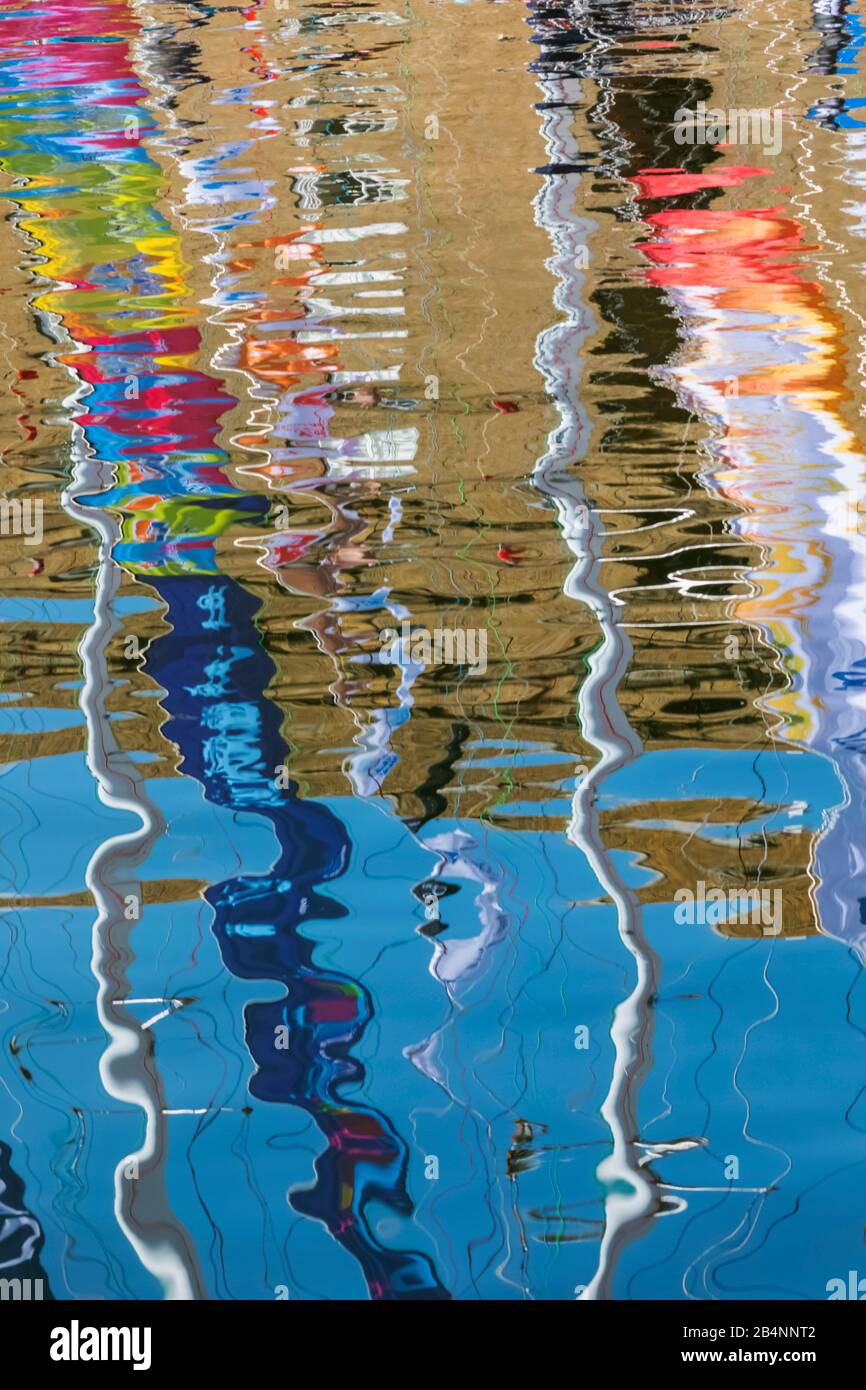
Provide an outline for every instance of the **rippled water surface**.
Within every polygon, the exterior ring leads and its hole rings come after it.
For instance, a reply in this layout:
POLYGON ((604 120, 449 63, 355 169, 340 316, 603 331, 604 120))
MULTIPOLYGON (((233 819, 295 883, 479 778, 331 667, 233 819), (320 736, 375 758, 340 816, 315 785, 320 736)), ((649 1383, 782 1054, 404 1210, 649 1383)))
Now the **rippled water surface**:
POLYGON ((740 3, 510 0, 259 0, 246 6, 189 0, 0 0, 0 442, 4 475, 0 509, 0 1276, 42 1278, 53 1299, 819 1299, 864 1258, 866 821, 866 113, 865 0, 744 0, 740 3), (684 111, 756 116, 709 139, 685 139, 684 111))

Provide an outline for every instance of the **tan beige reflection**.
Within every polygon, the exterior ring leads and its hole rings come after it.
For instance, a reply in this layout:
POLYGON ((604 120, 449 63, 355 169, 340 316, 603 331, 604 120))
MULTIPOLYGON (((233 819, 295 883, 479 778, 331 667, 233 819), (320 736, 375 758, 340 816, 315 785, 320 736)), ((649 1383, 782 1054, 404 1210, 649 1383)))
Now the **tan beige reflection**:
MULTIPOLYGON (((552 796, 565 801, 574 764, 593 760, 574 715, 586 657, 599 639, 593 619, 561 592, 572 559, 529 477, 556 419, 533 361, 538 334, 555 319, 547 234, 531 218, 544 156, 522 7, 418 5, 391 26, 345 26, 338 40, 367 51, 355 62, 290 74, 307 42, 271 7, 254 35, 227 12, 195 31, 199 66, 212 82, 180 90, 173 115, 154 107, 167 135, 192 121, 198 159, 219 153, 239 132, 256 137, 253 162, 274 199, 255 222, 214 238, 169 139, 148 146, 165 171, 165 210, 181 240, 190 313, 198 315, 204 342, 201 365, 239 399, 222 423, 235 481, 289 508, 288 538, 314 537, 309 549, 287 566, 269 565, 272 537, 227 539, 220 563, 262 598, 261 625, 278 670, 270 693, 285 711, 291 770, 308 796, 350 793, 346 764, 378 708, 394 703, 398 675, 353 659, 374 647, 389 615, 339 612, 339 598, 386 587, 428 630, 455 622, 488 629, 488 672, 461 681, 445 666, 426 671, 413 683, 411 718, 391 734, 397 760, 382 787, 399 816, 419 815, 418 789, 434 766, 451 761, 446 812, 526 828, 564 829, 569 812, 542 814, 552 796), (278 472, 280 401, 286 392, 321 387, 336 370, 347 378, 327 429, 334 439, 417 431, 406 457, 370 461, 352 477, 325 474, 319 453, 294 458, 291 477, 278 472), (349 171, 391 181, 392 202, 328 202, 328 176, 349 171), (480 767, 489 747, 522 743, 557 750, 561 765, 480 767), (231 277, 233 287, 264 294, 249 311, 207 304, 231 277), (247 105, 213 105, 213 96, 259 75, 259 96, 247 105), (342 334, 300 341, 321 300, 342 334), (378 128, 329 134, 329 125, 364 109, 377 112, 378 128), (328 282, 359 269, 388 279, 328 282), (356 237, 385 223, 403 230, 356 237), (417 401, 405 410, 381 402, 417 401)), ((755 290, 760 306, 812 343, 809 370, 779 360, 777 375, 721 355, 710 397, 702 383, 721 336, 700 303, 691 307, 689 348, 671 362, 670 399, 693 404, 695 416, 643 414, 659 390, 605 318, 603 292, 627 289, 674 318, 684 297, 648 278, 647 224, 618 222, 608 214, 634 187, 585 187, 600 232, 590 240, 586 300, 596 320, 581 395, 595 427, 580 475, 608 530, 603 581, 621 600, 635 653, 619 701, 645 747, 769 748, 776 736, 809 738, 810 702, 801 637, 790 617, 828 577, 822 549, 789 533, 791 498, 782 514, 766 501, 774 461, 759 445, 744 411, 761 394, 836 435, 839 459, 826 463, 828 488, 858 456, 856 335, 863 306, 845 182, 815 177, 836 156, 837 138, 803 121, 810 155, 787 134, 771 177, 746 180, 712 204, 743 214, 776 202, 831 259, 827 274, 802 250, 802 281, 814 287, 796 303, 755 290), (680 572, 677 560, 722 536, 725 573, 680 572), (737 662, 724 654, 731 633, 742 641, 737 662)), ((41 570, 18 538, 4 539, 0 561, 7 594, 88 598, 94 543, 56 504, 68 433, 61 408, 66 374, 31 365, 44 347, 22 305, 26 275, 7 268, 0 364, 7 388, 0 400, 10 488, 37 482, 47 507, 41 570)), ((737 887, 754 875, 786 886, 785 933, 812 932, 811 834, 779 834, 752 845, 715 836, 713 826, 750 820, 750 802, 675 802, 603 814, 606 843, 641 853, 656 875, 641 897, 670 902, 674 887, 697 880, 737 887)), ((742 66, 742 32, 734 21, 713 26, 716 103, 775 106, 802 65, 802 39, 760 6, 773 61, 742 66)), ((77 662, 69 628, 11 624, 1 654, 5 686, 44 706, 75 710, 77 662)), ((123 657, 120 638, 109 655, 116 684, 107 707, 133 717, 115 726, 122 746, 157 754, 153 775, 176 775, 177 761, 150 678, 123 657)), ((7 738, 7 760, 83 749, 82 729, 7 738)), ((195 881, 144 885, 155 900, 180 900, 201 890, 195 881)), ((794 433, 781 432, 775 446, 793 490, 803 475, 787 468, 794 433)), ((6 267, 21 259, 15 230, 0 222, 6 267)), ((576 111, 577 143, 592 155, 598 132, 576 111)), ((162 630, 157 611, 133 620, 143 644, 162 630)), ((807 108, 811 93, 798 82, 786 105, 807 108)), ((658 71, 658 53, 634 58, 658 71)))

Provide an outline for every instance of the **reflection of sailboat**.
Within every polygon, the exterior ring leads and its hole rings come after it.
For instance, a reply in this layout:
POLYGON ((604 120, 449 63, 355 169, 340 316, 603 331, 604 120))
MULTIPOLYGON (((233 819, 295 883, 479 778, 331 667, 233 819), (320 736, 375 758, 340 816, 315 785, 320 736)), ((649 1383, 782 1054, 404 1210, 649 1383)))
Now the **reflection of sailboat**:
MULTIPOLYGON (((111 1041, 101 1060, 102 1081, 111 1095, 144 1111, 146 1137, 130 1171, 122 1159, 115 1172, 115 1209, 119 1223, 145 1265, 162 1284, 169 1298, 202 1297, 203 1283, 191 1239, 169 1206, 165 1184, 167 1133, 161 1081, 152 1064, 152 1039, 122 1005, 128 988, 129 939, 135 917, 124 911, 126 893, 141 894, 133 874, 164 827, 131 764, 122 757, 104 706, 109 687, 105 648, 117 625, 110 608, 119 584, 119 569, 110 552, 120 537, 117 523, 105 516, 94 518, 101 540, 94 619, 81 647, 85 680, 80 702, 87 722, 89 763, 105 806, 137 816, 141 829, 105 840, 90 861, 87 880, 99 910, 92 932, 92 968, 98 983, 97 1010, 111 1041)), ((80 220, 86 224, 85 199, 75 180, 81 176, 80 153, 103 152, 103 181, 120 197, 134 181, 129 166, 135 163, 116 128, 118 102, 112 83, 134 93, 139 90, 128 64, 126 11, 118 8, 105 17, 118 25, 102 43, 83 49, 88 86, 78 88, 80 105, 69 102, 71 118, 63 132, 47 140, 18 129, 5 161, 11 170, 22 153, 32 178, 31 139, 44 166, 53 176, 47 193, 39 178, 15 193, 25 212, 22 223, 45 249, 46 272, 65 285, 64 301, 48 292, 35 302, 44 324, 59 345, 57 353, 79 383, 78 400, 88 399, 87 418, 93 420, 93 378, 88 375, 88 346, 93 346, 93 326, 85 310, 64 322, 64 311, 94 290, 94 281, 113 276, 113 266, 91 264, 89 277, 73 273, 89 251, 95 261, 99 235, 90 228, 90 241, 76 236, 80 220), (94 87, 103 93, 100 122, 85 136, 76 128, 94 87), (66 179, 71 186, 64 222, 50 220, 51 183, 66 179)), ((40 51, 23 79, 22 100, 36 100, 71 81, 69 70, 57 67, 50 44, 40 51)), ((50 35, 60 25, 74 40, 90 38, 90 15, 51 4, 23 24, 21 38, 32 44, 34 22, 50 35)), ((97 484, 101 471, 79 433, 80 451, 75 482, 78 487, 97 484)), ((86 514, 67 491, 63 504, 80 521, 86 514)), ((148 189, 139 194, 147 207, 148 189)), ((3 39, 16 39, 7 29, 3 39)))
MULTIPOLYGON (((675 26, 680 18, 688 29, 715 16, 694 6, 686 17, 673 6, 584 5, 572 28, 554 7, 548 30, 545 5, 535 5, 541 52, 536 68, 542 88, 548 179, 537 201, 538 218, 550 231, 556 254, 551 264, 561 279, 554 300, 567 319, 539 339, 539 362, 563 419, 536 471, 536 482, 554 501, 565 537, 576 560, 565 591, 590 608, 601 628, 601 642, 591 656, 579 696, 581 731, 600 753, 595 765, 577 778, 569 837, 583 850, 603 890, 615 905, 622 944, 635 958, 635 986, 617 1010, 613 1032, 615 1055, 611 1083, 602 1111, 612 1134, 612 1150, 596 1170, 605 1191, 605 1222, 597 1270, 581 1297, 610 1298, 618 1257, 625 1245, 647 1231, 650 1219, 676 1209, 651 1167, 639 1138, 636 1099, 649 1070, 659 964, 642 931, 639 894, 626 883, 600 833, 598 808, 605 782, 646 756, 616 693, 633 657, 629 632, 655 640, 668 619, 634 578, 628 600, 638 593, 649 611, 634 625, 621 590, 610 597, 599 577, 603 561, 613 584, 616 563, 653 564, 656 575, 671 563, 665 588, 715 597, 710 580, 681 579, 680 570, 695 545, 693 536, 676 530, 667 552, 664 530, 655 547, 642 538, 656 524, 647 507, 637 503, 637 525, 603 534, 598 513, 588 508, 572 463, 586 458, 589 390, 579 388, 576 365, 594 328, 579 292, 582 247, 602 248, 593 226, 575 214, 581 169, 602 166, 621 179, 627 170, 643 190, 655 167, 674 198, 693 197, 712 184, 701 168, 716 156, 705 147, 675 148, 672 121, 676 108, 712 95, 704 71, 705 54, 675 26), (641 82, 640 47, 677 48, 673 81, 650 87, 641 82), (588 126, 599 147, 577 141, 571 112, 587 100, 579 85, 584 77, 595 95, 588 126), (632 46, 621 41, 638 37, 654 26, 660 37, 632 46), (613 544, 627 533, 630 545, 613 544)), ((632 284, 601 273, 594 281, 593 305, 619 305, 608 311, 623 378, 632 378, 660 357, 653 326, 643 322, 632 284)), ((657 498, 667 482, 660 459, 658 476, 640 470, 640 454, 653 455, 643 428, 633 461, 638 496, 657 498)), ((653 400, 633 401, 635 435, 642 422, 637 406, 664 406, 659 382, 653 379, 653 400)), ((685 480, 674 474, 670 501, 688 506, 685 480)), ((608 207, 629 227, 634 209, 624 181, 625 206, 608 207)), ((598 451, 604 469, 606 448, 616 457, 622 448, 614 429, 598 451)), ((699 626, 686 601, 682 616, 690 630, 699 626)), ((714 216, 699 210, 677 212, 684 219, 714 216)), ((677 445, 658 425, 661 448, 677 445)), ((645 283, 654 287, 666 283, 649 275, 645 283)), ((683 261, 690 243, 672 258, 683 261)), ((595 180, 592 192, 599 197, 602 180, 595 180)), ((638 783, 642 774, 634 769, 629 783, 638 783)), ((623 390, 624 415, 632 402, 623 390)), ((675 801, 691 795, 675 789, 675 801)), ((619 499, 623 489, 608 488, 619 499)))
POLYGON ((279 732, 280 712, 262 693, 275 669, 257 641, 253 621, 257 603, 223 577, 205 586, 191 579, 162 582, 175 619, 175 631, 153 644, 148 667, 169 691, 164 702, 172 717, 169 729, 182 747, 185 771, 200 780, 211 801, 257 813, 272 825, 279 848, 278 859, 266 876, 243 874, 208 889, 207 896, 215 911, 214 931, 227 966, 238 978, 282 980, 288 993, 272 1002, 250 1003, 246 1009, 246 1042, 259 1068, 249 1084, 252 1094, 267 1102, 296 1105, 312 1116, 328 1143, 316 1162, 316 1184, 292 1194, 293 1207, 324 1222, 337 1240, 358 1259, 374 1298, 437 1298, 445 1295, 424 1256, 382 1248, 366 1225, 365 1209, 374 1200, 402 1213, 412 1208, 405 1187, 407 1148, 386 1117, 364 1102, 343 1100, 343 1090, 363 1081, 364 1067, 352 1056, 373 1014, 368 991, 347 976, 314 963, 314 944, 301 930, 305 921, 342 916, 345 911, 319 891, 319 886, 343 874, 351 850, 343 824, 323 805, 298 800, 294 786, 276 786, 273 772, 283 764, 286 749, 279 732), (188 613, 219 610, 216 636, 194 636, 188 613))
MULTIPOLYGON (((328 1143, 316 1162, 316 1183, 291 1194, 294 1208, 321 1221, 360 1264, 372 1297, 382 1299, 444 1298, 445 1294, 427 1260, 420 1253, 382 1248, 367 1223, 366 1206, 375 1201, 401 1214, 412 1210, 406 1189, 407 1148, 386 1117, 361 1101, 343 1099, 344 1088, 363 1079, 363 1067, 352 1055, 373 1013, 369 993, 352 979, 314 963, 313 945, 300 931, 304 921, 342 916, 344 911, 318 891, 318 885, 344 873, 351 853, 345 829, 333 812, 314 802, 303 803, 279 775, 287 750, 280 733, 281 711, 263 695, 275 671, 254 626, 258 603, 225 575, 207 579, 162 580, 159 586, 169 605, 174 631, 152 645, 147 667, 167 690, 165 705, 172 717, 169 727, 184 753, 184 770, 197 778, 215 803, 254 811, 271 823, 279 849, 277 860, 265 877, 242 874, 207 891, 215 912, 214 931, 228 969, 241 978, 282 980, 288 991, 282 999, 246 1007, 246 1042, 259 1068, 249 1087, 262 1101, 296 1105, 310 1114, 328 1143)), ((292 336, 269 344, 268 368, 285 373, 280 341, 291 356, 292 336)), ((240 356, 253 379, 260 377, 253 342, 245 339, 240 356)))
MULTIPOLYGON (((64 501, 69 513, 98 532, 100 547, 95 619, 82 648, 86 682, 81 702, 88 722, 90 765, 105 805, 137 815, 141 829, 107 840, 91 861, 88 882, 100 909, 93 933, 93 969, 99 981, 99 1016, 112 1041, 102 1059, 102 1079, 110 1093, 143 1109, 147 1126, 143 1148, 117 1166, 117 1217, 144 1264, 162 1281, 168 1297, 204 1297, 204 1284, 190 1238, 168 1209, 163 1185, 169 1122, 153 1060, 155 1033, 125 1009, 133 927, 142 895, 134 873, 164 828, 136 769, 120 756, 106 712, 106 646, 118 627, 112 608, 122 570, 144 576, 163 599, 171 631, 150 647, 143 668, 161 684, 186 773, 197 778, 212 803, 255 812, 273 827, 279 850, 272 873, 262 878, 241 875, 210 890, 216 936, 228 965, 239 977, 282 980, 292 995, 248 1009, 248 1043, 259 1068, 250 1089, 264 1100, 300 1105, 313 1115, 327 1141, 315 1186, 295 1195, 296 1207, 318 1217, 359 1261, 374 1298, 439 1298, 445 1294, 424 1256, 382 1248, 366 1224, 365 1208, 374 1199, 402 1213, 412 1209, 406 1191, 406 1147, 385 1118, 370 1107, 343 1100, 340 1090, 363 1073, 350 1054, 371 1016, 368 994, 348 978, 317 968, 297 929, 304 918, 337 911, 315 885, 342 872, 349 860, 346 833, 332 811, 298 801, 294 787, 279 785, 274 775, 284 756, 280 710, 263 695, 273 672, 254 622, 259 603, 220 569, 215 543, 231 525, 265 513, 267 498, 235 489, 224 474, 225 458, 215 441, 220 419, 232 402, 219 383, 195 366, 202 342, 188 307, 177 235, 154 208, 161 172, 141 148, 98 131, 97 148, 113 152, 90 166, 100 186, 100 206, 86 206, 85 238, 67 200, 64 220, 49 217, 54 181, 82 174, 73 157, 64 164, 62 141, 50 164, 53 186, 16 194, 33 215, 29 225, 46 249, 45 273, 54 283, 38 304, 60 343, 64 361, 78 382, 77 469, 64 501), (288 1031, 289 1047, 275 1046, 275 1028, 288 1031), (112 197, 122 197, 124 215, 116 217, 112 197)), ((101 15, 118 29, 91 50, 104 64, 104 106, 95 109, 113 127, 118 118, 112 81, 139 100, 145 95, 128 68, 127 44, 134 31, 124 7, 101 15)), ((39 14, 49 30, 61 22, 60 5, 39 14)), ((77 32, 91 39, 89 12, 77 11, 77 32)), ((46 85, 54 81, 48 46, 46 85)))
POLYGON ((437 862, 428 879, 433 885, 442 877, 464 879, 478 887, 475 903, 480 931, 472 937, 437 939, 430 965, 430 972, 458 997, 471 985, 483 964, 487 953, 505 937, 512 921, 511 915, 503 906, 504 871, 502 866, 495 863, 471 834, 462 828, 426 836, 424 848, 437 855, 437 862))
MULTIPOLYGON (((413 1210, 406 1188, 407 1152, 405 1143, 385 1115, 356 1098, 344 1099, 345 1088, 363 1081, 364 1067, 353 1055, 373 1014, 369 991, 349 977, 315 963, 313 943, 301 932, 305 922, 342 916, 344 911, 317 890, 318 884, 339 877, 348 867, 351 846, 341 821, 326 806, 298 800, 296 786, 282 779, 287 749, 280 732, 282 713, 264 694, 275 672, 254 626, 258 605, 241 587, 222 575, 206 586, 184 581, 163 590, 173 612, 190 616, 150 649, 150 667, 168 691, 165 703, 189 773, 201 781, 209 798, 221 805, 253 809, 272 825, 280 853, 267 876, 242 874, 207 891, 215 912, 214 932, 227 965, 239 978, 282 980, 288 993, 274 1002, 249 1004, 246 1011, 246 1040, 259 1069, 249 1085, 253 1094, 269 1102, 295 1105, 309 1113, 328 1142, 316 1162, 316 1183, 291 1193, 293 1208, 322 1222, 359 1263, 372 1297, 379 1299, 439 1299, 447 1296, 427 1258, 416 1252, 383 1248, 368 1223, 367 1207, 374 1202, 403 1215, 413 1210), (197 610, 207 617, 196 633, 197 610)), ((298 378, 318 365, 315 348, 302 345, 313 316, 298 317, 294 332, 261 340, 256 331, 269 314, 220 313, 240 348, 229 356, 255 384, 293 386, 279 399, 286 416, 270 433, 288 435, 290 448, 266 448, 268 482, 299 481, 292 459, 328 443, 340 454, 340 444, 328 438, 328 401, 294 390, 298 378)), ((279 555, 278 577, 316 568, 301 552, 296 556, 279 555)), ((308 269, 317 265, 319 252, 301 237, 291 245, 311 250, 308 269)), ((364 473, 363 456, 376 450, 361 443, 357 470, 364 473)), ((233 252, 220 236, 220 266, 233 252)), ((197 161, 189 161, 184 174, 197 178, 197 161)), ((213 299, 222 302, 219 270, 213 299)), ((352 510, 338 503, 335 510, 341 518, 352 510)), ((268 537, 266 554, 275 555, 268 537)))

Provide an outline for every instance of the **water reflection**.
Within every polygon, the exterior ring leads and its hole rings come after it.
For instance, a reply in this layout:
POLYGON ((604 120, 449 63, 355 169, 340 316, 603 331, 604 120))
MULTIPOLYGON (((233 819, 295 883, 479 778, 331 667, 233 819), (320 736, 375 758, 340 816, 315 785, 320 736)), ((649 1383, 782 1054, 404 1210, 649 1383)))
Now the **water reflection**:
POLYGON ((813 1297, 852 1260, 857 1236, 844 1216, 860 1155, 856 1056, 864 895, 856 829, 862 819, 860 334, 857 98, 837 85, 858 72, 861 25, 855 6, 800 6, 790 19, 739 6, 656 4, 382 7, 109 3, 85 10, 55 0, 32 11, 3 6, 4 340, 13 376, 3 421, 10 494, 46 499, 46 535, 38 551, 4 537, 3 776, 5 935, 2 999, 10 1081, 0 1112, 6 1214, 56 1297, 479 1299, 813 1297), (678 113, 699 105, 782 111, 778 152, 677 140, 678 113), (723 895, 780 894, 779 937, 756 915, 681 923, 673 905, 700 886, 723 895), (424 634, 469 631, 485 662, 439 661, 424 634))

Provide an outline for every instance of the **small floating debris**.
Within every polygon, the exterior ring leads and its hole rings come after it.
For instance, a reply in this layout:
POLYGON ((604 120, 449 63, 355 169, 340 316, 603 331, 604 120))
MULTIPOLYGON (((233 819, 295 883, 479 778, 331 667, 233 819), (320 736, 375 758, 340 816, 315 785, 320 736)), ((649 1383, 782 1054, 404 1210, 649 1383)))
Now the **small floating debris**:
POLYGON ((497 558, 504 563, 511 564, 515 564, 519 563, 523 555, 523 551, 502 545, 497 552, 497 558))
POLYGON ((639 1161, 639 1166, 643 1166, 666 1155, 706 1146, 709 1141, 705 1136, 679 1138, 669 1141, 659 1141, 655 1143, 636 1141, 636 1147, 646 1151, 639 1161))

